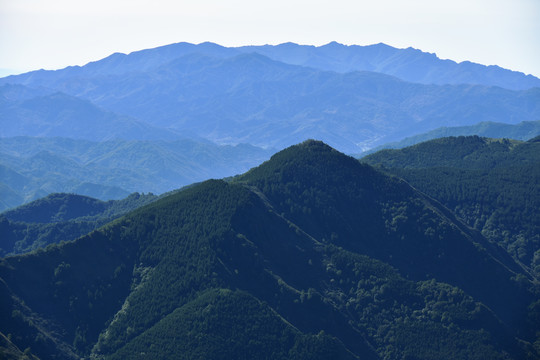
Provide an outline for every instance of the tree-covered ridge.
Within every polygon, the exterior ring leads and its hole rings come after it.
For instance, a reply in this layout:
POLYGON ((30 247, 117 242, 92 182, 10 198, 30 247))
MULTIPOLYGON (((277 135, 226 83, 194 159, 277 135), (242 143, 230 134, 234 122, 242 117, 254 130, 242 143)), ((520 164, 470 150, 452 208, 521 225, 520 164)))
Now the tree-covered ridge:
POLYGON ((0 214, 0 257, 8 255, 20 254, 47 246, 49 244, 72 240, 77 238, 137 208, 156 200, 158 196, 151 194, 144 194, 134 193, 121 200, 104 201, 84 196, 72 194, 52 194, 46 197, 21 206, 12 210, 0 214))
POLYGON ((472 227, 482 232, 484 236, 499 243, 517 260, 529 267, 536 277, 540 276, 540 191, 538 184, 540 180, 540 144, 537 137, 525 142, 502 139, 474 137, 443 138, 423 143, 399 150, 386 150, 364 157, 361 161, 382 167, 386 171, 406 179, 410 184, 441 202, 456 213, 472 227))
MULTIPOLYGON (((387 149, 362 158, 362 162, 373 164, 389 168, 405 168, 450 167, 464 169, 487 169, 495 167, 508 167, 522 162, 539 161, 534 153, 535 148, 528 146, 517 146, 524 143, 517 140, 484 138, 477 136, 460 136, 458 137, 446 137, 424 142, 402 149, 387 149)), ((529 144, 533 143, 532 138, 529 144)))
POLYGON ((45 223, 65 221, 85 216, 92 216, 104 212, 110 203, 85 196, 70 194, 53 193, 44 198, 39 199, 27 204, 21 206, 13 210, 7 211, 1 215, 12 221, 36 223, 45 223))
POLYGON ((45 197, 2 213, 2 216, 12 221, 18 222, 35 223, 46 223, 63 222, 76 219, 81 220, 91 220, 95 219, 116 217, 156 200, 159 197, 151 193, 145 194, 134 193, 123 199, 104 201, 82 195, 61 193, 54 193, 45 197))
POLYGON ((114 359, 125 358, 203 358, 382 359, 514 359, 539 357, 533 344, 538 323, 533 321, 538 295, 527 275, 511 258, 460 222, 447 210, 402 182, 340 153, 319 142, 310 141, 281 151, 263 165, 228 182, 212 179, 146 205, 77 240, 24 255, 5 258, 0 262, 0 316, 7 320, 0 328, 20 348, 29 348, 41 357, 114 359))
POLYGON ((535 121, 524 121, 517 124, 509 124, 492 122, 488 121, 469 126, 451 127, 443 127, 432 130, 428 132, 412 136, 396 142, 391 142, 367 151, 359 156, 365 156, 384 149, 399 149, 407 147, 431 140, 441 138, 455 136, 478 136, 492 138, 505 138, 517 140, 526 141, 538 136, 540 133, 540 120, 535 121))

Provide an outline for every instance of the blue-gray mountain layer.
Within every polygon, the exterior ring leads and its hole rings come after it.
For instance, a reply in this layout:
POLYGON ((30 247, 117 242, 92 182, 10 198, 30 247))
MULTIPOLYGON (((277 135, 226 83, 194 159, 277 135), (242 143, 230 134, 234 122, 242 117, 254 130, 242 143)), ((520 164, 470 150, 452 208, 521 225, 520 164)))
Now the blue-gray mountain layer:
MULTIPOLYGON (((444 126, 463 126, 489 121, 513 124, 540 119, 540 89, 536 78, 498 68, 465 63, 459 64, 438 59, 433 55, 410 49, 401 50, 382 45, 367 47, 348 47, 334 43, 320 47, 309 47, 287 44, 276 46, 228 48, 209 43, 197 45, 181 43, 128 54, 115 54, 82 67, 71 67, 57 71, 38 71, 0 79, 0 84, 16 83, 35 89, 45 88, 89 101, 102 109, 167 131, 201 137, 219 143, 250 143, 257 146, 281 148, 308 138, 319 138, 341 150, 352 153, 444 126), (421 69, 428 73, 414 76, 421 69)), ((120 137, 133 137, 128 132, 114 131, 120 137)), ((5 116, 0 120, 7 122, 12 120, 5 116)), ((57 113, 52 119, 63 119, 57 113)), ((16 113, 23 111, 18 108, 11 111, 16 113)), ((75 128, 72 137, 79 136, 75 128)))

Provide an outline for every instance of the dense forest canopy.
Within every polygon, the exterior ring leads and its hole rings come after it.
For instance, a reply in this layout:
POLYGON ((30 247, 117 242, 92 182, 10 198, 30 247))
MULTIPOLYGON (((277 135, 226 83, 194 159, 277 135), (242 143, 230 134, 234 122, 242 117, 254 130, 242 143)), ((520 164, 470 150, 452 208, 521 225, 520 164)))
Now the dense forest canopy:
POLYGON ((384 171, 402 177, 419 190, 440 201, 454 212, 470 226, 482 232, 485 237, 494 241, 503 247, 518 261, 527 266, 536 277, 540 279, 540 198, 540 136, 525 142, 505 139, 473 137, 453 137, 434 140, 399 150, 386 150, 364 157, 361 161, 381 167, 384 171))

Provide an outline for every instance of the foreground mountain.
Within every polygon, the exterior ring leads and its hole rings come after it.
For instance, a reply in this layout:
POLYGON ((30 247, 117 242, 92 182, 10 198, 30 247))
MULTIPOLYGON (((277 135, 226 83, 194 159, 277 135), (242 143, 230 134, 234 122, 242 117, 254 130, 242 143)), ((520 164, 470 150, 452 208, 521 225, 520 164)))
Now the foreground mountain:
POLYGON ((249 145, 221 146, 202 140, 150 141, 136 141, 116 140, 96 142, 62 138, 43 138, 18 137, 0 139, 0 211, 5 210, 56 192, 67 192, 90 196, 104 200, 123 198, 136 191, 162 193, 202 180, 236 175, 269 158, 274 150, 257 148, 249 145))
POLYGON ((491 138, 503 138, 526 141, 540 135, 540 120, 538 121, 525 121, 515 125, 490 122, 483 122, 472 126, 452 127, 444 127, 436 129, 426 133, 409 137, 397 142, 389 143, 368 151, 362 155, 367 155, 385 149, 399 149, 434 139, 453 136, 470 136, 474 135, 491 138))
POLYGON ((410 187, 405 182, 387 176, 318 142, 310 141, 275 154, 268 162, 228 182, 213 180, 196 185, 141 208, 80 239, 26 255, 4 258, 0 265, 0 309, 3 320, 0 330, 15 347, 45 358, 75 359, 81 357, 112 359, 140 358, 339 359, 515 359, 539 356, 532 344, 538 327, 538 294, 528 274, 505 252, 457 220, 446 208, 410 187))
MULTIPOLYGON (((57 71, 39 71, 0 79, 0 84, 19 84, 34 89, 51 89, 119 115, 135 119, 155 128, 203 138, 222 144, 247 143, 263 147, 283 148, 309 137, 320 138, 337 148, 348 153, 358 153, 372 147, 445 126, 462 126, 476 124, 482 121, 492 121, 512 124, 540 118, 540 87, 512 90, 495 86, 466 84, 440 85, 412 83, 387 74, 357 70, 341 72, 286 63, 251 51, 272 52, 267 48, 242 49, 224 48, 214 44, 191 45, 182 43, 125 55, 117 54, 82 67, 72 67, 57 71)), ((330 53, 346 62, 359 56, 347 54, 357 48, 334 46, 316 48, 328 55, 319 59, 325 64, 330 53)), ((17 104, 2 118, 9 122, 13 114, 26 111, 22 104, 17 104)), ((291 47, 291 54, 298 50, 293 45, 275 48, 280 55, 291 47)), ((75 127, 72 133, 61 136, 82 137, 75 127)))
POLYGON ((540 138, 536 137, 526 142, 503 139, 492 139, 474 136, 470 137, 452 137, 433 140, 399 150, 383 150, 365 157, 360 160, 372 165, 382 166, 386 171, 404 178, 413 186, 440 201, 457 214, 471 226, 482 232, 484 236, 500 244, 517 260, 525 264, 536 277, 540 279, 540 196, 540 138))

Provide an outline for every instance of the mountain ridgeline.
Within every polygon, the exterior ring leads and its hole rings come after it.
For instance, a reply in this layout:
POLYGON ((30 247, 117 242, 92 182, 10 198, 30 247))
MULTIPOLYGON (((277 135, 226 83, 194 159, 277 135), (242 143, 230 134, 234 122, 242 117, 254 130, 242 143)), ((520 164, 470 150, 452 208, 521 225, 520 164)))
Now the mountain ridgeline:
POLYGON ((261 147, 281 149, 309 138, 321 139, 338 149, 350 153, 359 153, 370 148, 445 126, 468 126, 487 121, 511 124, 540 119, 540 79, 499 68, 467 63, 456 64, 413 49, 395 49, 382 44, 369 47, 345 46, 334 43, 319 47, 308 47, 291 44, 258 47, 228 48, 208 43, 196 45, 180 43, 128 54, 116 54, 81 67, 70 67, 56 71, 36 71, 0 79, 0 116, 7 123, 0 129, 2 137, 25 136, 57 136, 98 141, 120 138, 130 140, 175 139, 179 136, 198 137, 221 144, 246 143, 261 147))
POLYGON ((26 349, 26 355, 42 358, 147 359, 193 358, 236 359, 504 359, 537 358, 540 305, 537 285, 527 270, 500 247, 457 219, 448 209, 402 181, 344 155, 321 142, 308 141, 276 153, 268 162, 228 181, 209 180, 150 203, 81 238, 30 253, 0 260, 0 311, 3 355, 12 357, 26 349))
POLYGON ((423 52, 415 48, 399 49, 382 43, 366 46, 348 46, 334 42, 321 46, 301 45, 289 42, 278 45, 231 47, 225 47, 209 42, 202 43, 197 45, 183 42, 144 50, 136 51, 129 54, 115 53, 99 61, 92 62, 82 67, 74 66, 64 69, 56 75, 43 70, 30 72, 21 76, 7 77, 6 82, 33 82, 42 83, 54 77, 65 79, 69 77, 92 77, 98 75, 115 75, 137 71, 144 71, 161 66, 181 57, 193 54, 203 54, 222 59, 245 54, 256 53, 283 63, 342 73, 361 71, 377 72, 397 77, 410 82, 428 84, 472 84, 494 86, 515 90, 524 90, 540 86, 540 79, 517 71, 512 71, 495 66, 486 66, 465 61, 461 63, 439 59, 435 54, 423 52))

